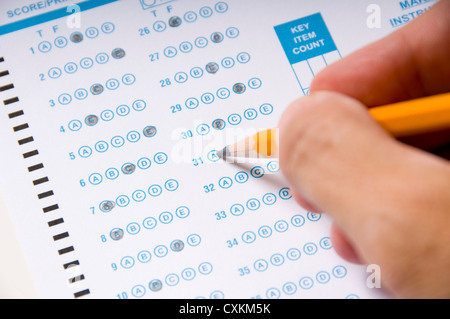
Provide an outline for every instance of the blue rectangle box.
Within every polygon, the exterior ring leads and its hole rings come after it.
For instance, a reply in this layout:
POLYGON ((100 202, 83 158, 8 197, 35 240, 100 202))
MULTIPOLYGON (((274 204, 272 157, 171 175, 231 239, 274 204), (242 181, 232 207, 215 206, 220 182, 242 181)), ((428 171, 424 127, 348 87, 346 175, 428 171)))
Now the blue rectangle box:
POLYGON ((305 60, 337 50, 336 46, 320 13, 317 13, 312 15, 274 27, 275 31, 288 58, 291 65, 305 60))

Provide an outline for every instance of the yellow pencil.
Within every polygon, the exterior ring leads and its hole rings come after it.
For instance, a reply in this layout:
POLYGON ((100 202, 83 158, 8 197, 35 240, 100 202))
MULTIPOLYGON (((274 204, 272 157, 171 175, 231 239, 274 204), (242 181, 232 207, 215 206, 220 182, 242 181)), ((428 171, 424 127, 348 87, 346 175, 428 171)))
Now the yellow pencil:
MULTIPOLYGON (((447 93, 438 95, 372 108, 368 110, 372 116, 388 133, 397 138, 437 131, 450 127, 450 93, 447 93)), ((273 158, 278 157, 278 128, 271 128, 273 129, 264 130, 252 136, 246 138, 217 152, 217 156, 224 159, 228 157, 264 157, 273 158)))

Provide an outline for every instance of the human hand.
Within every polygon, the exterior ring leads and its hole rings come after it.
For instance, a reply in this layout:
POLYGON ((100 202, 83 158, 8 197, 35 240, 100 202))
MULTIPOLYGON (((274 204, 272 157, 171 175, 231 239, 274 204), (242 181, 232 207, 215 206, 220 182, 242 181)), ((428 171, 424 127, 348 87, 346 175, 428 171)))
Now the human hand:
POLYGON ((311 211, 328 213, 334 220, 331 236, 335 250, 346 260, 359 263, 376 264, 380 266, 382 283, 394 296, 403 298, 450 297, 450 277, 447 273, 450 268, 450 162, 420 149, 433 150, 450 144, 450 130, 407 139, 403 141, 415 146, 411 146, 393 139, 372 119, 366 108, 450 91, 450 1, 442 0, 427 13, 388 37, 364 48, 324 70, 314 80, 311 86, 312 95, 296 101, 285 111, 279 124, 280 134, 280 167, 291 184, 294 196, 301 205, 311 211))

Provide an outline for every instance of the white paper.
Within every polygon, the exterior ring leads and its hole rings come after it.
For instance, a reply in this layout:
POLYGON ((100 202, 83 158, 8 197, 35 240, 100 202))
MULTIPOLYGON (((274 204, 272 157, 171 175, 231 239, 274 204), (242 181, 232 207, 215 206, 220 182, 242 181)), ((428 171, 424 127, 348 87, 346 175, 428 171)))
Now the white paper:
MULTIPOLYGON (((379 27, 367 27, 369 1, 288 1, 188 0, 166 1, 127 0, 115 2, 87 10, 72 15, 29 26, 0 36, 0 71, 7 70, 10 74, 0 77, 0 87, 13 83, 14 87, 0 92, 0 188, 40 297, 49 298, 376 298, 385 296, 381 290, 368 288, 366 267, 348 264, 333 251, 329 237, 332 220, 326 214, 321 216, 306 212, 294 202, 280 173, 276 173, 277 163, 255 163, 248 166, 232 165, 207 157, 226 145, 261 129, 275 127, 284 108, 293 100, 307 93, 314 72, 359 48, 394 31, 391 20, 406 13, 426 9, 426 5, 404 8, 404 2, 381 1, 379 27), (316 14, 320 13, 337 50, 291 66, 273 27, 316 14), (101 212, 101 203, 108 200, 116 204, 110 212, 101 212), (158 130, 154 137, 145 137, 143 129, 152 125, 158 130), (223 130, 214 130, 212 122, 220 118, 227 124, 223 130), (84 122, 88 115, 96 115, 99 123, 90 127, 84 122), (126 175, 121 169, 127 162, 135 165, 134 173, 126 175), (109 233, 117 228, 123 231, 123 239, 113 240, 109 233), (216 74, 207 73, 206 64, 216 62, 219 68, 216 74), (235 83, 243 83, 247 89, 241 94, 233 93, 235 83), (111 52, 118 47, 124 50, 125 57, 115 59, 111 52), (173 16, 180 17, 181 25, 171 28, 168 21, 173 16), (102 94, 93 95, 90 88, 97 83, 103 86, 102 94), (158 292, 150 289, 152 280, 160 280, 162 287, 158 292), (74 44, 69 37, 79 31, 84 40, 74 44), (213 42, 215 32, 221 32, 220 43, 213 42), (28 168, 38 164, 44 167, 29 172, 28 168), (26 158, 22 155, 36 150, 38 154, 26 158), (309 63, 313 74, 303 73, 309 63), (47 182, 32 184, 42 178, 48 178, 47 182), (5 104, 17 96, 19 101, 5 104), (49 226, 62 218, 65 222, 49 226)), ((52 3, 46 1, 1 1, 2 26, 65 7, 76 2, 52 3)))

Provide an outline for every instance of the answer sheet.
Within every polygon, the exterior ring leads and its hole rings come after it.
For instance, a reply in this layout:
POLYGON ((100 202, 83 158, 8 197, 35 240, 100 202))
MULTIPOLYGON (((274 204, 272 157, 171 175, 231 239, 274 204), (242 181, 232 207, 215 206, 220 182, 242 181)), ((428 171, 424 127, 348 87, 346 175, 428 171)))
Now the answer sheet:
POLYGON ((291 101, 308 94, 311 81, 319 71, 357 49, 394 31, 426 11, 434 1, 369 1, 169 0, 0 1, 0 190, 41 298, 385 298, 381 289, 367 287, 367 267, 348 264, 334 252, 330 238, 331 217, 307 212, 296 204, 275 160, 238 165, 222 162, 215 153, 223 147, 262 129, 276 127, 281 114, 291 101))

